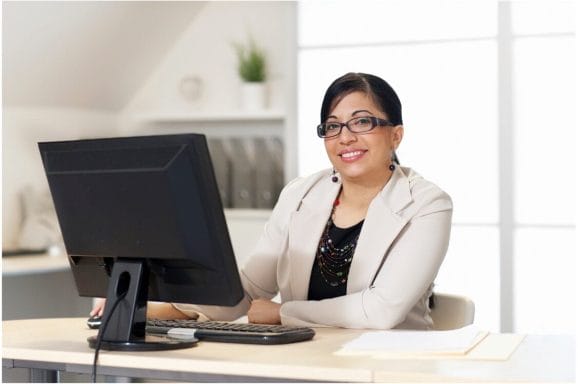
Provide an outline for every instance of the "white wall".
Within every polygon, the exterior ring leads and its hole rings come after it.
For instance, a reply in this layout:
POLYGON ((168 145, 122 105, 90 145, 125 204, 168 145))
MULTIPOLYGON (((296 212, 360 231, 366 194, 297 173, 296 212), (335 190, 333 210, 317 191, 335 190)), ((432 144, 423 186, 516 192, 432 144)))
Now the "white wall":
POLYGON ((268 74, 269 108, 284 111, 288 95, 287 91, 294 79, 289 75, 295 71, 291 66, 294 62, 295 49, 292 43, 296 37, 286 33, 292 29, 293 21, 291 17, 294 5, 289 2, 209 2, 197 15, 194 23, 186 30, 160 65, 124 110, 121 125, 122 132, 130 132, 137 128, 132 120, 143 114, 162 112, 184 113, 188 112, 217 113, 221 112, 225 113, 240 110, 240 80, 236 71, 237 59, 233 46, 233 42, 246 43, 251 35, 266 53, 268 62, 268 74), (186 76, 196 76, 202 80, 202 89, 200 99, 191 102, 183 97, 179 90, 180 81, 186 76))
MULTIPOLYGON (((236 57, 231 42, 245 42, 250 33, 265 50, 269 61, 270 108, 284 109, 286 100, 296 97, 291 90, 294 85, 295 48, 292 44, 295 40, 293 3, 288 2, 211 2, 201 8, 188 28, 174 42, 151 75, 125 103, 126 107, 118 113, 97 105, 92 109, 72 108, 66 105, 46 107, 36 104, 34 95, 30 95, 30 103, 22 96, 16 102, 3 106, 2 137, 3 159, 3 219, 3 249, 14 247, 21 220, 21 214, 17 196, 22 187, 30 185, 39 190, 47 188, 46 182, 37 148, 37 141, 68 140, 82 138, 124 135, 136 132, 131 122, 141 114, 169 110, 177 113, 191 111, 208 112, 213 111, 226 113, 239 108, 239 81, 236 71, 236 57), (178 90, 179 83, 183 77, 191 74, 199 76, 203 79, 203 95, 199 103, 191 104, 181 97, 178 90)), ((123 87, 123 79, 118 79, 115 86, 123 87)), ((50 91, 57 95, 60 90, 55 88, 50 91)), ((66 61, 66 57, 59 57, 57 61, 66 61)), ((119 59, 113 55, 108 60, 119 59)), ((91 63, 98 68, 99 63, 91 63)), ((77 88, 82 89, 82 83, 77 88)))
POLYGON ((118 129, 116 122, 117 118, 114 113, 102 111, 61 108, 43 108, 30 106, 28 107, 9 107, 3 109, 2 132, 2 232, 4 249, 14 247, 21 222, 21 210, 19 204, 18 194, 24 186, 29 185, 38 191, 47 190, 47 184, 37 146, 38 141, 68 140, 80 138, 101 137, 115 135, 118 129))
POLYGON ((52 1, 30 2, 13 1, 2 3, 3 105, 35 105, 97 109, 121 110, 168 51, 174 41, 190 24, 199 10, 204 6, 204 2, 182 1, 171 2, 157 1, 72 1, 58 2, 52 1))

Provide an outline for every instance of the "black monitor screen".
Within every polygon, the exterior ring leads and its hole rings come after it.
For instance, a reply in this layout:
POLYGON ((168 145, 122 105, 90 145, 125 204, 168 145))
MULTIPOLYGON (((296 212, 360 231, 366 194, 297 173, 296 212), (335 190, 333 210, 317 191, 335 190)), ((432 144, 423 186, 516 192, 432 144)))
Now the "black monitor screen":
POLYGON ((128 319, 116 319, 132 326, 137 323, 136 336, 141 337, 146 300, 231 306, 236 304, 244 297, 205 136, 197 134, 150 136, 38 143, 74 278, 80 295, 94 297, 108 297, 107 305, 121 287, 137 284, 125 299, 130 301, 131 292, 135 295, 135 308, 126 308, 128 319), (131 265, 137 265, 138 272, 133 271, 131 265))

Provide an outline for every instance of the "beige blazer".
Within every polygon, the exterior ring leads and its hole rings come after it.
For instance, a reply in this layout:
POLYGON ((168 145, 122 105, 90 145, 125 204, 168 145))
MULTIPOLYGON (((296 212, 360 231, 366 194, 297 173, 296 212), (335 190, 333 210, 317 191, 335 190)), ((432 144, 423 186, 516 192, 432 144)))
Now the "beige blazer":
POLYGON ((192 316, 199 312, 212 319, 232 320, 247 313, 251 298, 272 298, 280 292, 282 324, 291 325, 324 326, 383 329, 397 328, 428 329, 432 327, 428 300, 433 288, 433 283, 447 250, 450 235, 452 204, 450 197, 435 185, 408 168, 398 166, 387 184, 370 204, 358 241, 349 273, 346 295, 340 297, 318 301, 307 301, 309 282, 318 243, 331 211, 333 202, 339 192, 340 184, 332 182, 329 169, 307 177, 295 179, 284 188, 256 247, 241 271, 241 278, 247 295, 241 302, 234 308, 173 304, 176 308, 192 316))

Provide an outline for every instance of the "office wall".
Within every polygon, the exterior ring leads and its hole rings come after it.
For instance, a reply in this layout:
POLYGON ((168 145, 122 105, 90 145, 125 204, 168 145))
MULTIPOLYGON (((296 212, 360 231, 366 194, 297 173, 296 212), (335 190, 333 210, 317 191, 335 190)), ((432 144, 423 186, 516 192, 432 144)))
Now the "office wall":
POLYGON ((42 141, 60 140, 114 135, 117 131, 117 117, 115 113, 104 111, 69 108, 52 108, 32 106, 3 107, 2 134, 2 204, 3 208, 2 225, 3 249, 16 247, 17 238, 22 219, 22 209, 20 205, 19 194, 25 186, 30 186, 39 192, 47 189, 46 179, 42 168, 40 157, 38 153, 37 142, 42 141))
MULTIPOLYGON (((83 83, 77 83, 73 97, 65 97, 59 94, 64 89, 52 88, 54 105, 40 105, 32 90, 28 97, 20 92, 16 101, 3 106, 3 219, 3 248, 14 248, 22 217, 17 194, 27 184, 39 189, 47 188, 36 146, 37 141, 59 140, 119 135, 138 133, 138 129, 131 131, 133 120, 142 114, 162 110, 203 112, 208 111, 226 112, 239 107, 239 80, 236 73, 236 59, 232 42, 245 42, 250 34, 266 51, 270 66, 269 99, 271 108, 282 108, 289 93, 287 83, 293 84, 295 79, 287 75, 295 71, 291 66, 295 52, 294 47, 285 42, 296 37, 285 32, 291 27, 294 14, 287 11, 294 5, 283 2, 213 2, 201 5, 191 13, 190 24, 172 40, 166 49, 154 48, 164 55, 135 92, 123 100, 115 96, 115 105, 125 106, 117 109, 98 103, 107 98, 92 89, 86 89, 86 95, 82 94, 83 83), (190 103, 178 92, 181 79, 188 75, 199 76, 203 82, 202 96, 199 102, 190 103), (77 97, 88 99, 94 108, 86 109, 78 107, 77 97)), ((92 68, 78 68, 73 71, 64 71, 71 66, 65 60, 79 56, 72 52, 49 61, 53 70, 46 76, 62 76, 64 82, 66 76, 74 77, 81 73, 97 73, 102 63, 82 61, 82 65, 92 65, 92 68), (61 71, 54 67, 62 61, 61 71)), ((21 42, 43 43, 43 48, 32 46, 22 50, 44 52, 53 44, 61 49, 69 37, 78 33, 75 24, 64 19, 57 20, 62 26, 50 36, 61 37, 65 41, 38 40, 21 38, 21 42)), ((39 24, 55 23, 49 12, 51 3, 44 3, 45 20, 32 8, 29 13, 40 20, 39 24)), ((111 92, 110 86, 119 87, 115 95, 127 94, 121 88, 126 85, 123 79, 107 79, 106 92, 111 92)), ((135 39, 132 49, 147 49, 147 45, 140 42, 138 33, 126 33, 135 39)), ((85 41, 95 44, 95 49, 104 45, 91 35, 85 41)), ((115 47, 107 61, 120 61, 124 55, 115 55, 115 47)), ((125 20, 122 28, 130 28, 131 23, 125 20)), ((78 41, 75 37, 70 49, 74 50, 78 41)), ((4 87, 8 84, 15 88, 19 85, 4 81, 4 87)), ((4 34, 12 32, 5 25, 3 29, 4 34)), ((53 7, 64 7, 63 3, 54 3, 53 7)), ((175 22, 182 23, 182 16, 178 15, 175 22)), ((142 23, 135 23, 135 29, 142 28, 142 23)), ((110 12, 110 4, 101 3, 110 12)), ((31 32, 38 34, 44 32, 38 29, 31 32)), ((144 58, 150 55, 133 53, 144 58)), ((110 76, 121 71, 109 71, 110 76)), ((100 17, 98 12, 94 12, 94 17, 100 17)), ((119 19, 115 17, 100 22, 119 19)), ((46 90, 37 89, 45 95, 46 90)), ((99 7, 97 2, 91 6, 99 7)), ((126 64, 134 67, 132 62, 126 64)))
POLYGON ((295 70, 291 66, 294 62, 295 52, 293 30, 293 4, 289 2, 209 2, 197 15, 195 20, 176 42, 174 46, 154 72, 122 112, 121 130, 127 133, 138 129, 138 118, 143 115, 158 112, 167 114, 174 113, 228 113, 240 110, 241 97, 240 92, 241 82, 237 73, 237 59, 233 44, 238 43, 246 44, 251 38, 266 52, 268 71, 268 109, 286 111, 286 101, 293 96, 288 91, 295 80, 292 74, 295 70), (187 99, 180 91, 181 80, 188 77, 194 77, 200 80, 200 96, 194 100, 187 99))

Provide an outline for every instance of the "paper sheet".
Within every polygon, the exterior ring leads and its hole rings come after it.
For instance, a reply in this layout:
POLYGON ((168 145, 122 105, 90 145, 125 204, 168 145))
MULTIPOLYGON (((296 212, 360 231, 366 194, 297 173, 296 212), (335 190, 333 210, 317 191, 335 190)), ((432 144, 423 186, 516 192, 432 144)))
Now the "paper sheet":
POLYGON ((481 342, 475 346, 467 354, 450 354, 428 353, 399 353, 385 352, 381 353, 377 352, 369 355, 370 358, 379 359, 422 359, 429 360, 433 359, 470 360, 504 361, 509 359, 512 354, 523 340, 526 335, 514 334, 488 334, 481 342))
POLYGON ((334 354, 349 356, 353 355, 360 356, 366 356, 377 359, 456 359, 479 360, 507 360, 523 340, 526 335, 514 334, 490 334, 486 331, 482 331, 472 326, 453 331, 391 331, 368 332, 346 344, 334 354))
POLYGON ((434 353, 439 354, 465 354, 487 336, 488 332, 483 331, 472 325, 455 330, 445 331, 429 331, 395 330, 366 332, 357 338, 345 344, 337 354, 361 354, 394 353, 412 354, 421 353, 430 354, 434 353))

